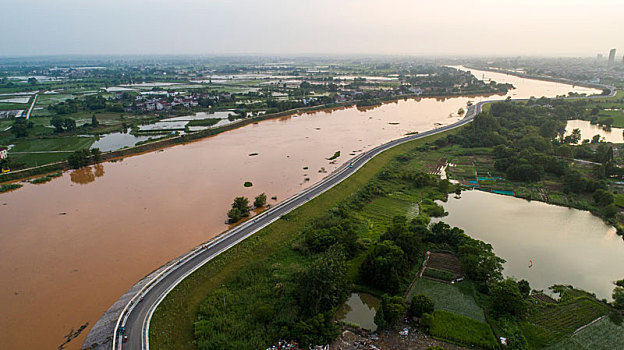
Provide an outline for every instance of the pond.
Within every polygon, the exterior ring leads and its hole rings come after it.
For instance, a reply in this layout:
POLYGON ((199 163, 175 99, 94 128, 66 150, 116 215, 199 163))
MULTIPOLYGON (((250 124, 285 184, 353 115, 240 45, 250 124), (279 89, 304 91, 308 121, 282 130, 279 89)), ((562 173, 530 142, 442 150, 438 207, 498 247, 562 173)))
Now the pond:
POLYGON ((151 137, 159 137, 159 135, 141 136, 136 136, 132 134, 128 133, 116 132, 117 133, 112 133, 101 135, 99 139, 92 144, 91 148, 99 148, 103 152, 118 150, 126 147, 130 147, 136 145, 136 143, 147 140, 151 137))
POLYGON ((588 121, 582 120, 568 120, 566 127, 566 136, 571 134, 573 130, 578 128, 581 132, 581 140, 587 139, 591 140, 594 135, 600 135, 602 140, 606 142, 619 143, 624 143, 624 129, 620 128, 612 128, 608 131, 604 129, 601 126, 592 124, 588 121))
POLYGON ((553 284, 569 284, 596 294, 600 298, 611 299, 611 294, 614 287, 612 281, 624 278, 624 242, 613 227, 606 224, 599 218, 586 211, 556 206, 544 203, 478 191, 463 191, 459 200, 450 195, 447 203, 440 203, 450 215, 437 220, 463 229, 470 236, 491 244, 496 254, 507 261, 504 265, 504 275, 529 281, 532 288, 545 290, 553 284), (533 260, 533 266, 529 268, 529 260, 533 260))
POLYGON ((336 318, 341 321, 359 325, 361 328, 373 331, 377 330, 377 326, 374 322, 375 315, 381 304, 381 300, 374 296, 364 293, 352 293, 346 302, 338 310, 336 314, 336 318))

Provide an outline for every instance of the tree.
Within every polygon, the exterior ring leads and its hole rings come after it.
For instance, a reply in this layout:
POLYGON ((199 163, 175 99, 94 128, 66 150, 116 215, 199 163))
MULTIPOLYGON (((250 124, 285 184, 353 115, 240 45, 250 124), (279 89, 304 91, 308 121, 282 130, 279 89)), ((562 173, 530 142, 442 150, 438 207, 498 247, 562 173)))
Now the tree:
POLYGON ((310 315, 314 315, 323 312, 329 311, 344 301, 348 295, 351 287, 347 274, 348 272, 344 253, 338 247, 334 246, 328 250, 315 260, 309 268, 298 276, 298 297, 299 305, 310 315))
POLYGON ((580 129, 576 128, 574 128, 570 136, 570 143, 574 144, 578 144, 578 143, 581 139, 581 133, 580 129))
POLYGON ((257 208, 263 207, 266 204, 267 198, 266 194, 264 193, 262 193, 256 197, 255 198, 253 206, 257 208))
POLYGON ((90 151, 86 149, 81 149, 83 150, 78 150, 73 153, 69 156, 67 160, 70 167, 74 169, 78 169, 84 166, 88 165, 91 157, 91 155, 90 151))
POLYGON ((35 85, 37 83, 37 79, 34 77, 29 77, 27 81, 30 85, 35 85))
POLYGON ((240 196, 242 197, 236 197, 232 205, 232 209, 228 212, 229 222, 234 223, 245 217, 248 217, 250 213, 249 202, 248 198, 240 196))
POLYGON ((402 296, 392 296, 384 295, 382 298, 382 302, 380 308, 376 313, 380 313, 380 317, 376 314, 375 319, 375 323, 382 329, 391 327, 404 315, 406 308, 405 302, 402 296), (380 321, 381 325, 376 323, 380 321))
POLYGON ((63 120, 63 128, 64 126, 67 131, 72 131, 76 129, 76 124, 75 120, 70 118, 67 118, 63 120))
POLYGON ((228 212, 227 214, 229 219, 228 222, 230 223, 234 223, 240 220, 243 216, 238 208, 231 208, 228 212))
POLYGON ((404 252, 407 259, 412 262, 418 259, 419 255, 418 253, 420 248, 420 241, 415 233, 409 230, 407 224, 407 218, 404 216, 394 216, 392 225, 387 229, 386 233, 382 235, 381 240, 389 240, 394 242, 404 252))
POLYGON ((367 254, 364 261, 360 267, 360 278, 364 283, 387 292, 395 293, 399 290, 400 280, 407 268, 407 260, 403 251, 394 242, 386 240, 377 244, 371 252, 367 254))
POLYGON ((604 206, 606 206, 614 202, 614 198, 613 194, 605 190, 601 189, 597 189, 593 194, 592 196, 597 205, 604 206))
POLYGON ((526 312, 526 305, 523 297, 519 289, 517 282, 512 279, 506 279, 506 280, 494 283, 490 288, 490 292, 492 309, 497 316, 514 316, 522 318, 526 312))
POLYGON ((518 286, 520 293, 524 296, 522 297, 526 298, 530 295, 531 289, 529 282, 523 279, 518 282, 518 286))
POLYGON ((17 118, 11 128, 11 133, 17 138, 27 137, 28 135, 28 128, 26 123, 25 122, 24 118, 17 118))
POLYGON ((330 311, 326 313, 318 314, 304 321, 299 321, 293 328, 291 337, 298 341, 300 345, 307 347, 312 345, 325 344, 330 342, 339 336, 340 332, 336 324, 333 319, 333 315, 330 311))
POLYGON ((492 246, 481 241, 472 239, 468 239, 466 243, 458 248, 458 254, 463 267, 469 277, 476 282, 489 283, 502 279, 502 264, 506 261, 498 257, 492 252, 492 246))
POLYGON ((433 300, 429 297, 423 294, 418 294, 413 297, 410 303, 408 310, 408 315, 415 317, 421 317, 425 313, 429 313, 429 314, 433 313, 434 309, 434 304, 433 300))
POLYGON ((613 291, 612 298, 613 296, 614 302, 614 306, 619 309, 624 309, 624 287, 618 286, 616 286, 613 291))
POLYGON ((64 123, 61 117, 57 116, 55 116, 51 118, 50 123, 55 129, 55 132, 59 133, 63 131, 63 127, 64 123))
POLYGON ((433 314, 425 313, 424 313, 420 319, 420 323, 421 327, 427 330, 432 326, 434 318, 433 314))
POLYGON ((90 150, 93 161, 97 163, 101 161, 102 159, 101 152, 99 148, 94 148, 90 150))
POLYGON ((96 117, 95 114, 93 114, 91 120, 91 126, 94 127, 95 127, 99 126, 99 122, 96 117))

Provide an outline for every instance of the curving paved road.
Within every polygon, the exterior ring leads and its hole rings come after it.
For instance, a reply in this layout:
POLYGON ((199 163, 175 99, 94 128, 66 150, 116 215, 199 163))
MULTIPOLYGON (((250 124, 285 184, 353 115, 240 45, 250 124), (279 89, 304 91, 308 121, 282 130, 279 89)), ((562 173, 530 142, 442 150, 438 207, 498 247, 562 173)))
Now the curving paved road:
MULTIPOLYGON (((471 122, 481 110, 483 104, 496 101, 482 101, 470 107, 464 118, 455 123, 414 135, 407 136, 385 143, 357 156, 337 169, 321 181, 221 235, 212 241, 192 251, 164 271, 143 287, 141 291, 135 295, 125 307, 118 319, 113 338, 113 349, 138 349, 145 350, 149 349, 149 329, 151 318, 156 308, 169 292, 186 277, 212 259, 261 229, 298 207, 336 185, 354 173, 373 157, 397 145, 453 129, 471 122), (123 337, 127 335, 127 342, 123 342, 123 337)), ((611 96, 615 95, 615 89, 612 89, 611 96)))
POLYGON ((183 258, 160 276, 156 278, 131 300, 122 314, 118 322, 114 339, 113 349, 149 349, 149 326, 152 315, 158 305, 170 291, 186 277, 216 256, 298 207, 336 185, 354 173, 373 157, 397 145, 446 131, 467 124, 481 111, 481 106, 486 102, 480 102, 475 105, 471 106, 463 119, 455 123, 421 133, 407 136, 391 141, 360 154, 341 166, 321 181, 221 235, 216 239, 200 247, 183 258), (123 343, 123 335, 127 336, 127 342, 123 343))

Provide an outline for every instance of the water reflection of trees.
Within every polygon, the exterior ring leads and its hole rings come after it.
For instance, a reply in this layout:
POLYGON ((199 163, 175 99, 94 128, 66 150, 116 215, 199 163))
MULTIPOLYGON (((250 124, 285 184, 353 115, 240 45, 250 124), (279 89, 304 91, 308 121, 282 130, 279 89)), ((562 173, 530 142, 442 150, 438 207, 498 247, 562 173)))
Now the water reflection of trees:
POLYGON ((105 173, 103 164, 98 164, 92 167, 90 166, 85 167, 75 170, 70 173, 70 178, 72 182, 84 185, 93 182, 98 177, 102 177, 105 173))

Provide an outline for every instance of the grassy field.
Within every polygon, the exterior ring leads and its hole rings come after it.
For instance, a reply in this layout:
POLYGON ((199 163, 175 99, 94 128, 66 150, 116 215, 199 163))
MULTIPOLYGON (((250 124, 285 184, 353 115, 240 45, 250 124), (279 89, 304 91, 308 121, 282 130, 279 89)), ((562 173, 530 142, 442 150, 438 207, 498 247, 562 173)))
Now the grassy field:
MULTIPOLYGON (((195 349, 194 338, 194 324, 199 306, 208 294, 216 291, 244 268, 264 261, 269 256, 277 257, 280 253, 286 262, 292 261, 293 257, 287 256, 290 246, 301 230, 310 222, 323 214, 367 183, 395 156, 439 137, 434 136, 401 145, 387 151, 372 159, 363 167, 348 179, 289 214, 284 218, 275 222, 216 258, 199 269, 187 278, 170 293, 158 307, 152 319, 150 331, 150 343, 154 349, 195 349)), ((296 260, 286 264, 281 261, 280 266, 288 267, 293 264, 297 264, 296 260)))
POLYGON ((10 157, 18 164, 22 163, 29 167, 39 166, 45 164, 57 162, 67 158, 73 151, 90 147, 94 143, 94 138, 73 136, 60 137, 24 140, 13 140, 15 145, 9 152, 10 157), (30 152, 50 152, 48 153, 28 153, 30 152), (24 153, 15 153, 17 152, 26 152, 24 153))
POLYGON ((621 322, 619 325, 613 322, 607 317, 579 331, 569 338, 548 348, 550 350, 576 349, 591 350, 601 350, 624 349, 624 326, 621 322))
POLYGON ((58 162, 67 158, 72 152, 62 153, 39 153, 17 154, 11 155, 11 157, 16 163, 20 164, 24 164, 28 167, 33 167, 40 166, 46 164, 58 162))
MULTIPOLYGON (((428 296, 434 301, 436 310, 444 310, 456 314, 465 316, 480 322, 486 322, 483 311, 477 304, 472 295, 462 290, 456 285, 448 284, 420 278, 415 283, 409 293, 408 299, 417 294, 424 294, 428 296)), ((460 282, 460 284, 470 282, 460 282)), ((464 289, 469 290, 469 288, 464 289)))
POLYGON ((541 304, 532 311, 526 322, 521 322, 520 326, 529 344, 533 348, 541 348, 549 345, 553 345, 572 335, 575 330, 608 313, 608 307, 593 299, 587 296, 582 296, 567 301, 556 304, 541 304))
POLYGON ((0 110, 26 110, 29 106, 29 104, 13 103, 0 103, 0 110))
POLYGON ((55 151, 73 151, 85 148, 89 148, 94 141, 94 138, 86 137, 71 136, 67 137, 59 137, 43 139, 28 140, 24 140, 16 143, 9 153, 14 152, 32 152, 55 151))
POLYGON ((479 322, 467 317, 440 310, 435 310, 433 323, 430 329, 432 336, 439 339, 472 347, 477 347, 487 349, 498 349, 498 343, 490 327, 487 323, 479 322))

